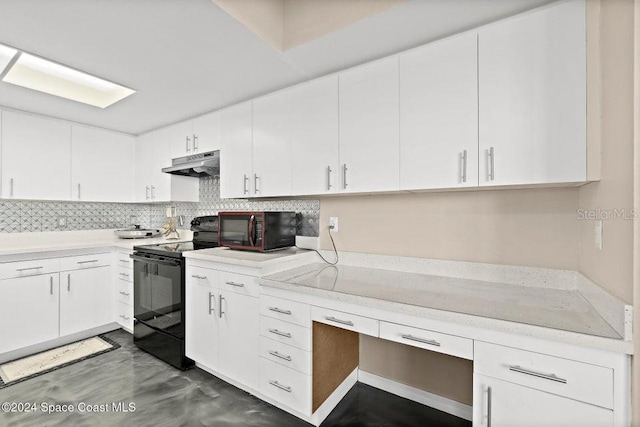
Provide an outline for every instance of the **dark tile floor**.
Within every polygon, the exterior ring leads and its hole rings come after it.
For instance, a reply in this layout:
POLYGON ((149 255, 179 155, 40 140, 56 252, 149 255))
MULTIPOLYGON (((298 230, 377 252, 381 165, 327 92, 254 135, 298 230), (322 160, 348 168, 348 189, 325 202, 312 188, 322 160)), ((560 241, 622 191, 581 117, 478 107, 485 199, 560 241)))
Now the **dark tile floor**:
MULTIPOLYGON (((121 348, 0 390, 0 402, 23 402, 36 403, 36 412, 8 413, 0 412, 0 426, 110 426, 159 426, 207 426, 224 427, 228 426, 285 427, 308 426, 310 425, 244 392, 197 368, 184 372, 178 371, 134 347, 130 335, 123 331, 114 331, 107 336, 121 344, 121 348), (42 413, 42 402, 50 405, 77 404, 102 404, 114 402, 135 403, 135 412, 123 413, 112 412, 98 413, 78 412, 42 413)), ((357 384, 329 416, 322 426, 471 426, 469 422, 362 384, 357 384)))

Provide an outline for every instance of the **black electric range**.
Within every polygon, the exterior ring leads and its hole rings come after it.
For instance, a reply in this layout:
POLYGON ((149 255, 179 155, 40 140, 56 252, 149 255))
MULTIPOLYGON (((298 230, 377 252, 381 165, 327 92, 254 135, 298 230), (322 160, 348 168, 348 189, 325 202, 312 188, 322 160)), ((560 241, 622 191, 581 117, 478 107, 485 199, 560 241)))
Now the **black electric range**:
POLYGON ((190 224, 194 235, 192 241, 167 242, 159 244, 135 246, 131 257, 134 261, 134 343, 141 349, 178 368, 183 370, 193 366, 194 362, 185 356, 185 327, 184 323, 185 313, 185 265, 184 252, 218 246, 218 216, 196 217, 190 224))

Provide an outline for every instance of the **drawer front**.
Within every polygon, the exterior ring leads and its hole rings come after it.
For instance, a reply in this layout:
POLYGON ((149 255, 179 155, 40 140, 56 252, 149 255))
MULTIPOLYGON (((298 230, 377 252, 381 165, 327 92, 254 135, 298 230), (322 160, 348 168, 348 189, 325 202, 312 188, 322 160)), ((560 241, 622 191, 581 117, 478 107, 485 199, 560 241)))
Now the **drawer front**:
POLYGON ((260 380, 259 389, 261 393, 290 408, 309 416, 311 415, 311 377, 268 360, 260 357, 260 380))
POLYGON ((113 257, 114 261, 112 265, 125 268, 133 269, 133 259, 129 258, 131 253, 120 252, 116 252, 113 257))
POLYGON ((613 408, 613 373, 611 369, 556 357, 503 346, 476 341, 475 346, 474 372, 562 396, 611 409, 613 408))
POLYGON ((310 352, 300 349, 266 337, 260 337, 260 356, 271 361, 295 370, 307 375, 311 375, 312 369, 312 361, 310 352))
POLYGON ((210 287, 217 288, 218 282, 219 273, 217 270, 213 270, 194 266, 187 266, 185 273, 186 282, 210 287))
POLYGON ((312 320, 318 322, 341 328, 376 337, 379 335, 379 322, 378 320, 324 308, 314 306, 311 308, 312 320))
POLYGON ((97 254, 94 254, 60 258, 60 271, 67 271, 84 269, 102 266, 107 266, 111 265, 111 260, 112 258, 110 253, 101 253, 97 254))
POLYGON ((393 323, 385 322, 380 322, 380 338, 397 342, 466 359, 473 360, 473 340, 455 336, 393 323))
POLYGON ((221 271, 219 274, 219 288, 222 290, 226 290, 254 297, 259 297, 260 295, 257 277, 246 275, 221 271))
POLYGON ((260 295, 260 313, 261 315, 274 318, 306 327, 311 327, 311 309, 310 305, 265 295, 260 295))
POLYGON ((260 316, 260 335, 282 343, 287 344, 306 351, 311 351, 311 329, 285 322, 272 318, 264 316, 260 316))
POLYGON ((133 305, 133 284, 134 283, 122 280, 116 280, 116 287, 117 297, 118 301, 131 305, 133 305))
POLYGON ((118 302, 116 308, 116 321, 122 326, 132 331, 133 329, 133 308, 132 306, 122 302, 118 302))
POLYGON ((131 269, 119 266, 116 266, 115 270, 115 274, 116 278, 120 280, 129 282, 133 282, 133 270, 131 269))
POLYGON ((29 261, 25 261, 5 263, 0 263, 0 279, 17 278, 51 273, 55 273, 59 271, 60 261, 57 257, 52 259, 45 259, 29 261))

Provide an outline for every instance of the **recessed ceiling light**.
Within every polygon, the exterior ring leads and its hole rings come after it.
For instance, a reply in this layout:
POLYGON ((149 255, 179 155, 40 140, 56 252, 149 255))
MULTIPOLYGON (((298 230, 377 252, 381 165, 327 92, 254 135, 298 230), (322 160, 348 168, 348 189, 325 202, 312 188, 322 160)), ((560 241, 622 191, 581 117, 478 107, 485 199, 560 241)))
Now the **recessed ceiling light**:
MULTIPOLYGON (((1 80, 5 82, 94 106, 104 108, 135 93, 134 90, 80 71, 27 53, 22 52, 18 58, 1 80)), ((2 53, 0 50, 0 66, 1 64, 2 53)))
POLYGON ((4 45, 0 45, 0 75, 2 74, 7 66, 15 56, 17 52, 17 50, 4 45))

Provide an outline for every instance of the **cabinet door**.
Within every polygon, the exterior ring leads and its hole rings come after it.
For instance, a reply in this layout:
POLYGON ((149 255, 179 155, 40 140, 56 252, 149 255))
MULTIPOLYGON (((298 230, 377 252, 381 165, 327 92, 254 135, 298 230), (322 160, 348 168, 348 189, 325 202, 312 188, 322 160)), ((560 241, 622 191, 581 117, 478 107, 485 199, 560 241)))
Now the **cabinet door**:
POLYGON ((302 195, 332 193, 337 192, 341 186, 338 181, 339 173, 339 122, 338 77, 334 75, 297 86, 291 90, 292 128, 292 146, 291 167, 292 195, 302 195))
POLYGON ((221 198, 246 198, 252 194, 252 143, 253 139, 252 126, 252 102, 247 102, 222 111, 221 116, 220 189, 221 198))
POLYGON ((394 56, 343 72, 339 75, 340 87, 340 135, 341 189, 346 192, 390 191, 399 189, 399 106, 398 57, 394 56))
POLYGON ((473 417, 473 425, 477 427, 481 426, 502 427, 534 426, 545 427, 571 427, 575 426, 588 427, 604 427, 613 425, 613 411, 508 382, 477 374, 474 374, 473 417))
POLYGON ((286 90, 253 101, 253 196, 279 196, 291 194, 291 114, 290 91, 286 90))
MULTIPOLYGON (((169 160, 194 154, 193 127, 193 120, 186 120, 188 121, 178 123, 163 129, 163 130, 167 136, 170 148, 169 160)), ((170 166, 170 161, 166 164, 170 166)))
POLYGON ((60 300, 60 337, 111 323, 110 309, 111 281, 110 267, 106 266, 61 273, 60 300))
POLYGON ((400 55, 400 188, 410 190, 477 186, 478 121, 477 72, 477 37, 475 33, 468 33, 463 35, 430 44, 422 48, 400 55))
MULTIPOLYGON (((218 313, 218 298, 214 289, 210 287, 197 284, 187 281, 185 302, 186 306, 185 333, 185 346, 186 356, 199 363, 204 365, 209 368, 215 370, 219 370, 218 361, 219 344, 217 319, 218 313)), ((206 274, 213 274, 212 270, 206 274)))
POLYGON ((219 307, 222 306, 222 316, 219 320, 219 364, 221 373, 238 382, 254 389, 258 388, 259 336, 259 299, 227 291, 220 293, 219 307))
POLYGON ((134 148, 135 153, 134 160, 135 167, 134 170, 134 187, 135 200, 138 202, 145 202, 150 201, 150 189, 152 177, 151 172, 153 162, 154 150, 153 144, 155 132, 150 132, 136 137, 134 148))
POLYGON ((193 122, 194 146, 194 153, 202 153, 221 149, 220 148, 220 112, 214 112, 195 118, 193 122))
POLYGON ((71 158, 71 125, 63 121, 3 110, 2 123, 2 198, 58 200, 70 200, 71 170, 70 166, 71 158))
POLYGON ((172 157, 171 152, 172 142, 175 143, 172 139, 174 132, 171 128, 164 128, 156 132, 153 132, 150 157, 150 201, 158 202, 165 201, 171 201, 171 183, 172 175, 162 172, 162 168, 171 166, 172 157))
POLYGON ((111 202, 128 202, 134 200, 133 193, 134 188, 132 184, 134 176, 134 137, 89 127, 73 125, 72 130, 71 167, 71 192, 73 200, 111 202))
POLYGON ((3 280, 0 281, 0 300, 4 302, 0 315, 0 321, 3 325, 0 343, 0 353, 6 352, 53 339, 58 338, 58 311, 59 289, 59 277, 57 273, 52 275, 45 275, 3 280))
POLYGON ((479 33, 479 100, 480 186, 573 182, 584 181, 586 177, 586 90, 585 1, 570 1, 500 22, 482 29, 479 33))

